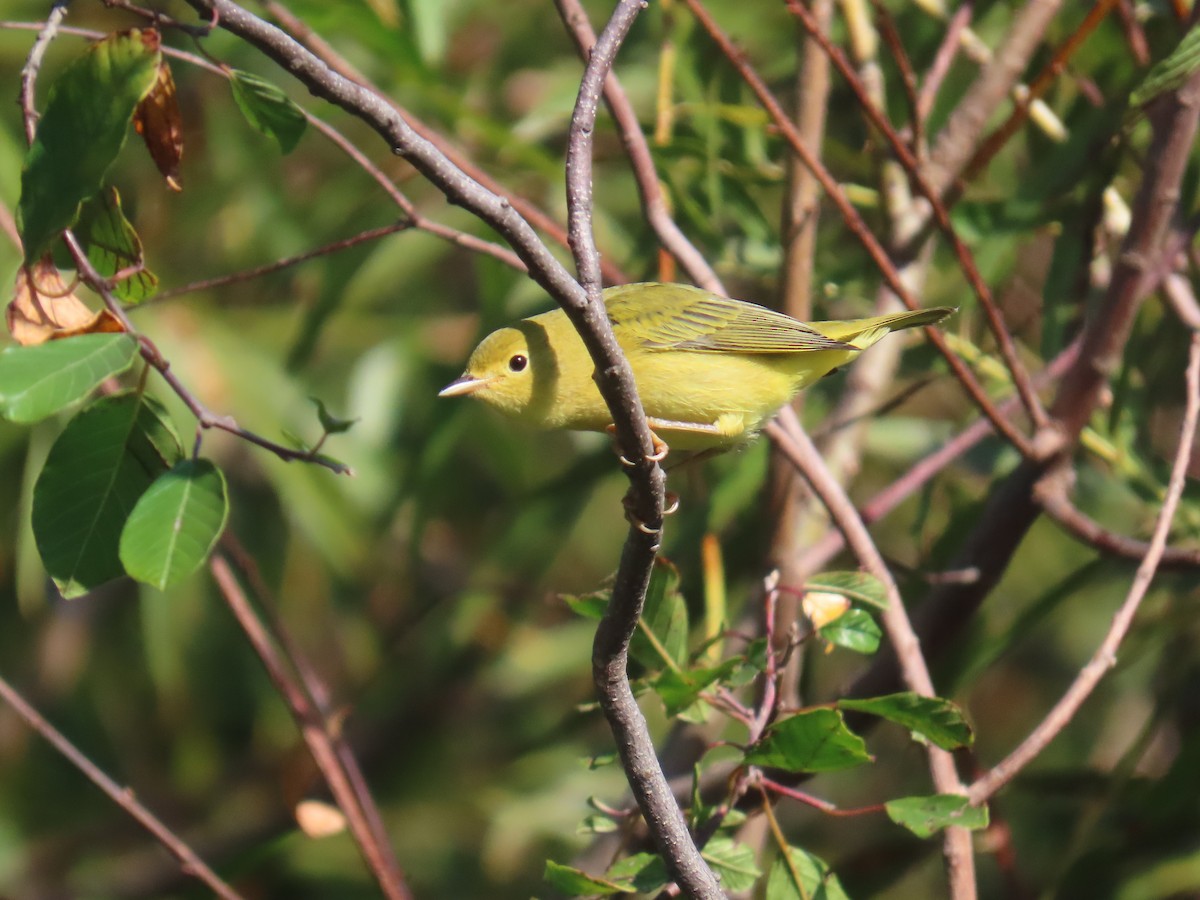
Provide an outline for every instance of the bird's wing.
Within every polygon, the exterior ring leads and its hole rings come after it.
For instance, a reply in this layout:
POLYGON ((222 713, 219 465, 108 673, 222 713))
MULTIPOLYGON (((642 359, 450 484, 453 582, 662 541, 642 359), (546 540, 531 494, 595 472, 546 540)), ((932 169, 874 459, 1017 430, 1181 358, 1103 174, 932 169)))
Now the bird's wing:
POLYGON ((681 350, 752 353, 787 353, 824 350, 854 350, 852 346, 824 335, 800 321, 761 306, 727 298, 687 285, 649 284, 622 285, 605 291, 606 309, 619 339, 652 350, 681 350))

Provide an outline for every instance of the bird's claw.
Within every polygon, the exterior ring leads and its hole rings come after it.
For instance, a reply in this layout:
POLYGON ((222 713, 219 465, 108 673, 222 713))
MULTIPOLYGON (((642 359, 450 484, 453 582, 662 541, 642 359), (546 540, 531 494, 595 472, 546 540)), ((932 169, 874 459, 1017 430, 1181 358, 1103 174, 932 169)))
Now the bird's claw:
MULTIPOLYGON (((633 511, 633 502, 631 496, 627 495, 623 500, 626 520, 638 530, 647 535, 654 536, 661 534, 662 528, 652 528, 640 519, 633 511)), ((664 518, 677 512, 680 505, 679 495, 668 491, 665 496, 665 507, 662 514, 664 518)))
MULTIPOLYGON (((652 452, 645 457, 647 461, 658 463, 663 461, 669 453, 669 446, 651 430, 652 452)), ((614 449, 621 464, 627 468, 635 468, 639 465, 620 452, 620 448, 615 443, 616 433, 615 424, 606 426, 606 430, 614 439, 614 449)))

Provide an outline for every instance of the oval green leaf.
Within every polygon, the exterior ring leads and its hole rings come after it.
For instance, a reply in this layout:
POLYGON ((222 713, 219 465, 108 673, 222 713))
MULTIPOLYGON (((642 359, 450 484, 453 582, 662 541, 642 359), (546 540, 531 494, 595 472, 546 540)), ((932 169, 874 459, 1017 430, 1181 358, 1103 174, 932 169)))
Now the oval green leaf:
POLYGON ((70 64, 54 82, 23 168, 17 218, 24 246, 26 264, 38 260, 62 231, 74 225, 81 203, 100 190, 105 175, 123 146, 134 111, 155 82, 161 57, 157 30, 149 29, 117 33, 91 46, 81 57, 70 64))
POLYGON ((882 610, 887 609, 887 599, 885 586, 877 578, 865 572, 849 571, 833 571, 815 575, 805 581, 805 590, 830 592, 842 595, 853 601, 882 610))
POLYGON ((863 654, 872 654, 876 652, 881 642, 882 632, 878 624, 866 610, 851 608, 827 625, 819 629, 818 634, 826 640, 838 646, 863 654))
POLYGON ((973 734, 960 709, 951 701, 936 697, 924 697, 912 692, 902 692, 896 694, 864 699, 844 699, 838 702, 838 708, 872 714, 896 723, 927 739, 942 749, 949 750, 972 745, 973 734))
POLYGON ((140 498, 129 516, 121 535, 119 548, 120 560, 130 577, 164 590, 192 574, 204 563, 224 528, 228 514, 228 497, 225 479, 220 469, 208 460, 185 460, 159 477, 140 498))
POLYGON ((281 89, 267 81, 249 73, 234 69, 229 80, 236 103, 246 119, 253 127, 275 139, 284 155, 294 149, 304 132, 307 122, 304 112, 281 89))
POLYGON ((11 346, 0 352, 0 415, 13 422, 30 423, 43 419, 84 398, 106 379, 127 369, 137 353, 137 343, 125 334, 96 334, 76 336, 27 347, 11 346))
POLYGON ((652 672, 663 667, 679 667, 686 663, 689 622, 685 599, 679 590, 680 576, 678 569, 667 559, 660 557, 655 559, 641 617, 630 645, 630 655, 652 672))
POLYGON ((812 772, 831 771, 849 768, 871 761, 864 741, 847 727, 840 712, 832 709, 821 708, 798 713, 780 720, 770 728, 765 737, 746 753, 746 762, 797 772, 812 772))
POLYGON ((159 406, 134 393, 125 393, 102 398, 76 415, 57 439, 35 484, 32 511, 32 528, 43 563, 65 597, 78 596, 124 573, 118 551, 120 537, 129 513, 149 486, 182 456, 179 444, 159 406))
POLYGON ((950 794, 902 798, 885 803, 886 812, 891 819, 922 838, 927 838, 946 827, 956 825, 975 830, 987 827, 989 818, 987 806, 973 807, 966 796, 950 794))

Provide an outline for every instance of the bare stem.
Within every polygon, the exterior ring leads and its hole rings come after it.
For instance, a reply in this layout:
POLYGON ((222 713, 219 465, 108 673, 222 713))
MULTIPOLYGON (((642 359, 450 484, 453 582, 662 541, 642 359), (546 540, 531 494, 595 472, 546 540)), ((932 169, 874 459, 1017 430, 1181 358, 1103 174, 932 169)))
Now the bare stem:
POLYGON ((296 680, 262 622, 253 609, 224 556, 218 553, 209 558, 210 571, 228 606, 262 662, 275 687, 287 704, 304 741, 341 811, 346 815, 347 823, 359 849, 388 900, 411 900, 411 895, 388 841, 372 823, 372 817, 354 780, 344 764, 344 758, 331 736, 332 728, 303 685, 296 680))
POLYGON ((224 881, 179 837, 137 800, 132 789, 122 787, 110 778, 34 708, 23 697, 8 681, 0 676, 0 695, 32 729, 45 739, 61 755, 149 832, 180 864, 183 872, 198 879, 223 900, 242 900, 241 895, 224 881))
POLYGON ((1012 753, 971 785, 968 794, 973 804, 979 805, 1007 784, 1053 740, 1071 720, 1102 678, 1116 663, 1117 653, 1152 582, 1165 549, 1167 537, 1184 487, 1198 420, 1200 420, 1200 334, 1193 333, 1186 376, 1187 388, 1187 404, 1180 431, 1180 438, 1166 494, 1146 555, 1139 566, 1127 595, 1114 617, 1107 633, 1091 658, 1047 716, 1012 753))

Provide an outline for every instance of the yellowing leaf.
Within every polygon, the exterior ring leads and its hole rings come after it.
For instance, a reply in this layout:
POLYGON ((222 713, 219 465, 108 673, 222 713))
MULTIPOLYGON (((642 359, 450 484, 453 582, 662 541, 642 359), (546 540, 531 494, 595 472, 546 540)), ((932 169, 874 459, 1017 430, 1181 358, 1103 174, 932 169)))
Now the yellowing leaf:
POLYGON ((19 270, 14 288, 14 295, 6 310, 6 326, 16 342, 26 346, 40 344, 48 340, 89 333, 118 333, 124 331, 123 325, 106 309, 94 312, 76 296, 53 265, 45 260, 19 270))

